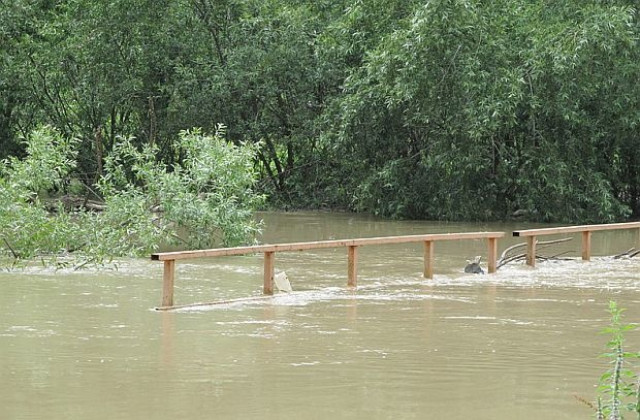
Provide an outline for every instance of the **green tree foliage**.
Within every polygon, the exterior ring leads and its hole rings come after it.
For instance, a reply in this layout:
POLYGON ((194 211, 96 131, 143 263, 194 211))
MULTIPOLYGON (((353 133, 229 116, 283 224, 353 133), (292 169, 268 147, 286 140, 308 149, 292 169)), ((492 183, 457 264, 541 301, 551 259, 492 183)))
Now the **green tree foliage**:
POLYGON ((15 259, 31 258, 39 254, 57 253, 69 248, 68 242, 73 241, 72 235, 66 235, 72 231, 69 218, 63 216, 58 220, 50 217, 44 201, 48 193, 63 187, 64 181, 74 168, 76 153, 74 149, 78 141, 66 139, 50 128, 35 130, 25 141, 27 156, 22 160, 14 158, 2 162, 0 168, 0 234, 2 242, 0 248, 11 253, 15 259))
POLYGON ((262 198, 252 190, 256 178, 252 162, 258 148, 250 145, 236 146, 224 140, 224 127, 220 126, 214 136, 203 135, 200 130, 186 131, 180 133, 178 152, 184 155, 180 165, 175 165, 169 170, 165 165, 156 161, 157 148, 148 146, 139 151, 128 138, 120 141, 106 161, 105 175, 98 184, 106 202, 106 216, 114 222, 125 220, 138 220, 141 225, 130 230, 134 233, 147 232, 151 237, 156 230, 163 233, 162 240, 166 243, 192 249, 210 247, 216 244, 233 245, 246 241, 258 232, 259 226, 253 219, 252 212, 261 202, 262 198), (149 218, 149 208, 157 211, 154 219, 149 218))
POLYGON ((303 1, 285 5, 278 1, 224 2, 200 0, 189 2, 197 21, 193 29, 205 42, 198 42, 197 61, 182 62, 177 66, 180 79, 172 93, 171 114, 182 119, 182 125, 210 127, 214 121, 223 121, 229 128, 230 138, 266 145, 257 154, 268 190, 285 197, 291 193, 292 187, 289 178, 294 170, 313 157, 315 148, 314 121, 320 113, 325 96, 321 73, 317 70, 320 64, 314 52, 321 27, 318 16, 303 1))
POLYGON ((136 148, 132 139, 118 139, 112 151, 105 159, 105 174, 97 184, 105 202, 104 211, 91 212, 65 204, 64 200, 53 200, 73 190, 73 177, 80 140, 67 138, 51 128, 37 129, 26 140, 26 157, 22 160, 15 158, 3 162, 0 171, 0 249, 16 261, 42 257, 56 261, 71 254, 80 256, 85 262, 104 263, 114 257, 144 255, 163 246, 175 246, 190 249, 247 242, 259 231, 260 225, 253 217, 252 211, 263 199, 252 190, 256 177, 252 166, 257 146, 235 146, 224 139, 223 126, 213 135, 204 135, 199 129, 182 133, 176 142, 180 147, 176 152, 185 155, 180 164, 169 168, 156 159, 157 147, 136 148))
MULTIPOLYGON (((635 12, 632 8, 610 6, 601 2, 551 11, 525 2, 432 1, 417 9, 408 26, 391 34, 370 54, 361 70, 348 79, 348 93, 341 102, 341 136, 343 148, 364 159, 364 165, 374 169, 360 186, 356 204, 387 215, 446 218, 497 218, 522 209, 538 220, 588 221, 617 219, 628 215, 628 208, 620 204, 625 195, 616 193, 613 183, 619 180, 611 174, 620 144, 637 144, 632 127, 637 123, 637 90, 626 57, 636 57, 635 12), (616 127, 626 119, 629 125, 623 130, 616 127), (630 90, 630 95, 619 95, 621 89, 630 90), (611 73, 620 79, 613 83, 611 73)), ((623 165, 639 176, 633 165, 638 153, 632 151, 630 161, 623 165)))
POLYGON ((0 9, 0 157, 24 156, 25 150, 19 139, 45 123, 80 141, 75 173, 88 187, 104 173, 105 157, 120 147, 117 137, 130 138, 137 151, 153 146, 164 165, 180 166, 186 153, 176 153, 180 131, 196 126, 213 133, 220 121, 229 127, 228 138, 235 143, 262 143, 254 163, 262 180, 261 187, 277 206, 339 206, 395 217, 450 219, 502 219, 516 213, 535 221, 602 222, 640 216, 640 150, 638 146, 640 50, 640 27, 635 3, 626 0, 554 2, 453 0, 314 0, 203 0, 153 1, 145 0, 97 2, 78 0, 63 2, 16 0, 0 9))

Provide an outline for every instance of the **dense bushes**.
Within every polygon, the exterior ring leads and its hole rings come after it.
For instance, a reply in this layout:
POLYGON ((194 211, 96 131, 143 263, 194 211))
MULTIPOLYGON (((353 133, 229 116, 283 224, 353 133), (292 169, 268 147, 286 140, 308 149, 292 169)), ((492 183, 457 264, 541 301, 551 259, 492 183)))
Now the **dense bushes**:
POLYGON ((209 247, 250 241, 260 227, 251 212, 263 199, 251 189, 256 180, 253 168, 255 146, 235 146, 225 141, 220 127, 216 135, 205 135, 197 130, 182 133, 176 143, 176 152, 183 155, 182 163, 169 168, 156 160, 156 151, 154 147, 136 148, 130 139, 119 139, 109 155, 105 157, 105 174, 99 179, 96 187, 105 203, 99 205, 99 211, 89 211, 83 198, 88 191, 73 176, 76 163, 78 141, 66 138, 51 128, 42 128, 35 131, 25 140, 27 157, 3 162, 0 171, 0 249, 17 261, 40 257, 60 262, 73 253, 80 258, 73 258, 76 264, 108 262, 113 257, 145 255, 162 246, 179 246, 185 248, 209 247), (79 195, 80 201, 70 199, 79 195))

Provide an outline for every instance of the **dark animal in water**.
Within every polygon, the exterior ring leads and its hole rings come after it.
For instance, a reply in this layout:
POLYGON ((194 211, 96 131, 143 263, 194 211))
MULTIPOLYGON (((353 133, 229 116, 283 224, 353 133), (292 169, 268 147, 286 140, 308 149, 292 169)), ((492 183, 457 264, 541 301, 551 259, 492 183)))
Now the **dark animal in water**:
POLYGON ((484 270, 481 268, 480 264, 481 256, 477 256, 474 260, 468 260, 464 270, 465 273, 482 274, 484 274, 484 270))

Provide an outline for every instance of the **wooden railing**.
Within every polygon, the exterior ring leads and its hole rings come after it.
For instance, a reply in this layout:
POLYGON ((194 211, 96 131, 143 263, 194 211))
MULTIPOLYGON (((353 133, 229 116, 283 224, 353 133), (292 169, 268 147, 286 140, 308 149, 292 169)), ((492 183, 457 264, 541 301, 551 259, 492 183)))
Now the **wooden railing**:
POLYGON ((572 226, 548 228, 523 230, 513 232, 513 236, 518 237, 527 237, 527 252, 526 263, 530 266, 535 266, 536 256, 536 250, 537 236, 580 232, 582 235, 582 259, 586 261, 590 260, 591 254, 591 236, 592 232, 597 231, 623 229, 639 229, 639 238, 640 236, 640 222, 632 222, 628 223, 618 223, 612 224, 590 225, 572 226))
POLYGON ((493 274, 496 270, 497 248, 497 239, 505 236, 505 232, 464 232, 462 233, 447 233, 382 237, 319 241, 276 244, 188 251, 158 253, 152 254, 151 259, 164 262, 162 308, 170 308, 174 306, 174 295, 175 265, 177 260, 198 258, 264 253, 263 293, 267 295, 273 294, 275 253, 280 252, 302 251, 314 249, 346 247, 348 259, 347 270, 348 286, 355 287, 357 283, 357 249, 361 246, 420 242, 424 242, 424 277, 433 278, 434 252, 434 243, 438 241, 476 239, 488 239, 488 271, 493 274))

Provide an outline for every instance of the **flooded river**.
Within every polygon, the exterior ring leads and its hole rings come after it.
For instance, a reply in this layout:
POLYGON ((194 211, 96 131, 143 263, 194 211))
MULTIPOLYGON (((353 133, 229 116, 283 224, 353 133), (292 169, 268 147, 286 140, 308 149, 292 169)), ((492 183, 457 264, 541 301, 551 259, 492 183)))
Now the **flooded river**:
MULTIPOLYGON (((608 324, 607 303, 613 299, 626 309, 626 321, 640 321, 640 258, 613 260, 609 256, 639 245, 637 231, 594 232, 592 262, 576 260, 539 263, 534 270, 516 262, 502 268, 494 275, 463 274, 466 259, 486 254, 485 240, 436 242, 434 280, 422 279, 423 260, 421 243, 364 247, 359 250, 358 289, 346 289, 346 249, 329 249, 276 255, 276 272, 285 270, 295 292, 263 300, 163 313, 153 310, 161 301, 162 264, 145 260, 121 261, 118 270, 67 272, 33 268, 0 274, 0 419, 397 419, 589 419, 593 413, 575 397, 595 400, 598 377, 609 367, 602 357, 608 337, 598 333, 608 324)), ((265 214, 264 243, 477 230, 503 231, 533 227, 528 225, 394 222, 347 214, 303 213, 265 214)), ((262 287, 262 255, 177 262, 175 304, 258 296, 262 287)), ((581 239, 551 247, 549 253, 569 252, 568 256, 578 257, 581 239)), ((640 335, 632 331, 627 338, 628 351, 640 351, 640 335)), ((522 239, 509 237, 499 241, 499 252, 522 239)))

